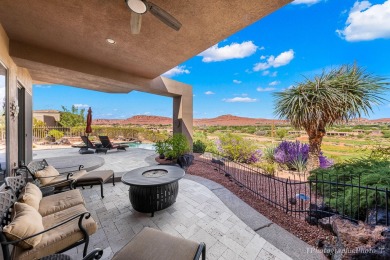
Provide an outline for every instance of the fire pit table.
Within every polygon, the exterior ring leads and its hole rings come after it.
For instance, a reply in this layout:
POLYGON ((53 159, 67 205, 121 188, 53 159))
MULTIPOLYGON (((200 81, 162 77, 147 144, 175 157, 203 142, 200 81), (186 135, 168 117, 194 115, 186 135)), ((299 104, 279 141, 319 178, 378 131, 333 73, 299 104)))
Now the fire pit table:
POLYGON ((123 175, 121 181, 125 184, 130 186, 129 193, 130 202, 135 210, 144 213, 152 213, 152 217, 154 216, 154 212, 157 211, 162 210, 172 205, 176 200, 179 186, 178 182, 185 174, 184 170, 175 166, 158 165, 156 166, 151 166, 139 168, 128 172, 123 175))

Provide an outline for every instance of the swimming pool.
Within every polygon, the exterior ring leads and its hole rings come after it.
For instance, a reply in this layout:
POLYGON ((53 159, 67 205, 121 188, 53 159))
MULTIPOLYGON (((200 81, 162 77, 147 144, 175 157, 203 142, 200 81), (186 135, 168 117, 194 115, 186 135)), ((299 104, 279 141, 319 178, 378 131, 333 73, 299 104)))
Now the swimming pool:
POLYGON ((130 146, 128 147, 131 148, 139 148, 149 150, 155 150, 155 144, 151 143, 137 143, 131 142, 129 143, 125 143, 130 146))

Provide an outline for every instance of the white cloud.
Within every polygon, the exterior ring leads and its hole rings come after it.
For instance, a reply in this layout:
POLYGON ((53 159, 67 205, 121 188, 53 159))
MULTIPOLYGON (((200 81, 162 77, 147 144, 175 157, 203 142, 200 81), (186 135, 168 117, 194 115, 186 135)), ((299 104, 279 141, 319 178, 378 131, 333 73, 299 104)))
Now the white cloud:
POLYGON ((219 48, 217 44, 211 47, 198 55, 203 57, 202 62, 210 62, 223 61, 231 59, 235 59, 248 57, 255 53, 258 48, 252 41, 247 41, 240 43, 232 43, 229 45, 224 46, 219 48))
POLYGON ((168 71, 161 75, 168 77, 171 77, 182 74, 190 74, 190 71, 184 66, 177 66, 168 71))
POLYGON ((322 0, 296 0, 294 1, 290 4, 297 5, 302 4, 311 5, 319 3, 322 0))
POLYGON ((237 84, 241 84, 243 82, 239 80, 233 80, 233 83, 237 84))
POLYGON ((274 72, 269 76, 273 77, 276 77, 278 73, 276 70, 275 72, 274 72))
POLYGON ((281 81, 273 81, 269 83, 269 86, 275 86, 281 83, 279 82, 281 81))
POLYGON ((150 115, 152 113, 150 112, 145 112, 142 114, 146 115, 150 115))
POLYGON ((270 71, 266 70, 261 73, 263 74, 261 75, 266 76, 270 74, 270 71))
POLYGON ((271 87, 261 88, 263 87, 258 87, 257 90, 259 92, 270 92, 276 90, 276 88, 271 87))
POLYGON ((237 102, 244 103, 250 103, 255 102, 258 100, 256 99, 255 99, 247 97, 236 97, 228 99, 223 99, 223 101, 231 103, 239 103, 237 102))
POLYGON ((256 71, 265 70, 272 67, 275 68, 287 65, 288 64, 293 60, 294 56, 294 52, 291 48, 290 50, 283 52, 276 57, 276 58, 272 55, 265 61, 267 62, 262 62, 255 64, 253 70, 256 71))
POLYGON ((86 104, 73 104, 74 107, 75 105, 75 107, 80 109, 85 108, 89 108, 90 106, 86 104))
POLYGON ((211 91, 207 91, 203 94, 210 95, 211 95, 215 94, 215 93, 211 91))
POLYGON ((373 5, 368 1, 356 1, 350 11, 346 24, 345 28, 342 30, 336 30, 339 36, 350 42, 357 41, 365 41, 377 39, 382 38, 390 38, 390 0, 386 0, 383 4, 379 4, 373 5))
POLYGON ((262 46, 258 49, 260 50, 264 50, 265 48, 266 47, 262 46))
POLYGON ((267 57, 263 55, 259 58, 262 60, 266 59, 267 57))

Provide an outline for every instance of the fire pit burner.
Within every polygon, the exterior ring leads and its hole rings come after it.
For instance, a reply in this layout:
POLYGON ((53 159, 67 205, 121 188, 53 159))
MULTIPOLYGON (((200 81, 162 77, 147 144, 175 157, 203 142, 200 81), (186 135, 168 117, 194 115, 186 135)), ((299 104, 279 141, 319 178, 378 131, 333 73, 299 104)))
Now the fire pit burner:
POLYGON ((167 175, 168 171, 163 169, 152 169, 154 170, 149 170, 142 173, 143 176, 147 178, 154 178, 161 177, 167 175))

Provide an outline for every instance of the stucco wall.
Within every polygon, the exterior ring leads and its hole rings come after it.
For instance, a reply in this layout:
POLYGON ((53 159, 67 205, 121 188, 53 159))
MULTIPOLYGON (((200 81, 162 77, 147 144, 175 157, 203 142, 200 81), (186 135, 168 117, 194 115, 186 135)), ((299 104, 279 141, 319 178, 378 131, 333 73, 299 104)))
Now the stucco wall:
MULTIPOLYGON (((17 66, 9 55, 9 40, 6 33, 0 23, 0 62, 7 68, 8 78, 7 86, 8 96, 8 104, 9 100, 13 100, 18 97, 18 89, 17 85, 19 80, 20 83, 31 96, 32 92, 32 81, 29 72, 25 69, 17 66)), ((8 131, 7 142, 7 148, 9 152, 9 160, 7 163, 7 169, 8 173, 12 173, 13 169, 17 168, 18 164, 18 123, 17 119, 12 120, 7 112, 8 131)), ((25 109, 27 113, 32 113, 32 108, 30 107, 25 109)), ((32 154, 32 151, 27 151, 27 152, 32 154)), ((6 105, 9 107, 9 104, 6 105)), ((28 150, 32 150, 31 148, 28 150)))

